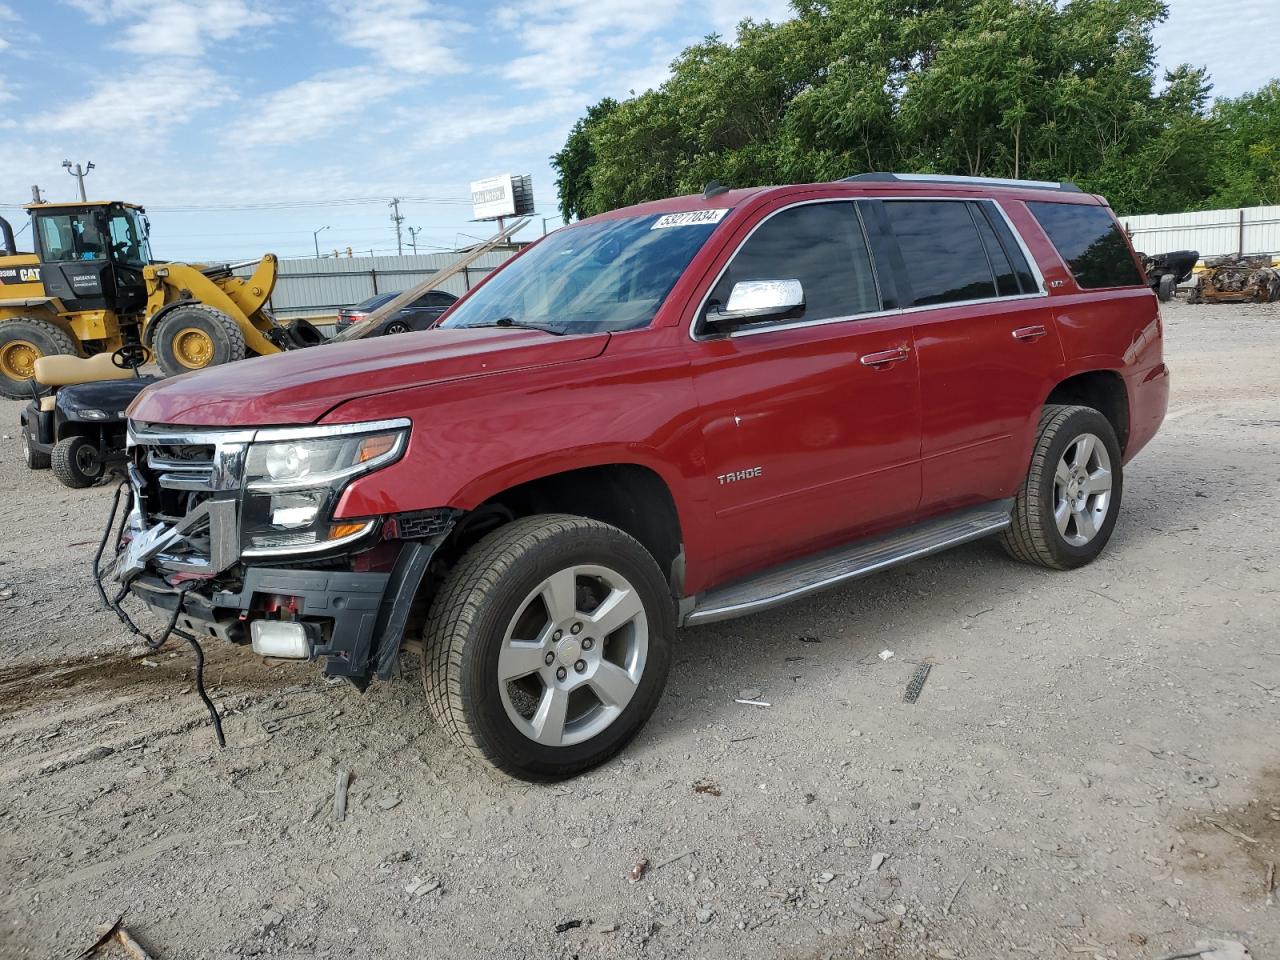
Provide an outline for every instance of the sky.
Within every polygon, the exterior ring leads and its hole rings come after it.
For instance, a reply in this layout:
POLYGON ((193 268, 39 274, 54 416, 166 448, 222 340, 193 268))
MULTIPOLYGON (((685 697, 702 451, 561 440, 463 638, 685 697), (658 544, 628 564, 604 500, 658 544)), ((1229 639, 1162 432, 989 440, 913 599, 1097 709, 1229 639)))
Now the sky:
MULTIPOLYGON (((730 36, 742 18, 777 20, 788 16, 787 0, 509 0, 499 3, 452 0, 0 0, 0 212, 20 228, 33 183, 50 199, 75 199, 76 183, 62 168, 62 160, 96 164, 86 183, 90 199, 123 199, 147 206, 157 259, 240 260, 271 252, 286 258, 341 251, 396 253, 396 236, 387 199, 401 196, 405 252, 410 252, 410 226, 420 253, 451 249, 492 233, 491 225, 470 221, 469 182, 500 173, 532 174, 539 218, 522 236, 531 237, 559 225, 553 173, 547 160, 588 105, 607 95, 622 98, 661 83, 678 51, 712 33, 730 36)), ((1278 72, 1250 26, 1271 21, 1273 0, 1170 0, 1171 18, 1157 33, 1164 67, 1185 61, 1209 67, 1218 96, 1235 96, 1263 84, 1278 72)))

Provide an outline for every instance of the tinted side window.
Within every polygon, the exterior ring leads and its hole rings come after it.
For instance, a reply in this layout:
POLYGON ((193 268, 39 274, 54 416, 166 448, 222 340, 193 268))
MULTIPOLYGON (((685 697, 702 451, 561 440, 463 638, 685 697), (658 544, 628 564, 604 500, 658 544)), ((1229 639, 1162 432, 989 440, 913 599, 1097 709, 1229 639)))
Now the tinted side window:
POLYGON ((709 296, 708 305, 726 305, 734 284, 746 280, 799 279, 805 293, 805 309, 800 319, 806 321, 836 318, 877 311, 880 305, 869 253, 860 221, 851 203, 825 203, 800 206, 784 210, 765 221, 739 250, 709 296))
POLYGON ((1020 247, 1003 215, 995 207, 994 203, 987 201, 979 205, 996 234, 1012 265, 1023 293, 1039 292, 1040 287, 1020 247))
POLYGON ((996 282, 997 296, 1011 296, 1020 294, 1022 291, 1007 252, 999 241, 992 226, 983 209, 986 204, 974 205, 973 212, 974 218, 996 282))
POLYGON ((997 295, 991 267, 967 202, 961 201, 894 200, 883 203, 886 214, 901 251, 916 305, 930 305, 993 297, 997 295))
POLYGON ((1082 288, 1089 289, 1143 284, 1142 280, 1119 226, 1106 208, 1093 205, 1040 202, 1028 202, 1027 206, 1040 224, 1082 288))

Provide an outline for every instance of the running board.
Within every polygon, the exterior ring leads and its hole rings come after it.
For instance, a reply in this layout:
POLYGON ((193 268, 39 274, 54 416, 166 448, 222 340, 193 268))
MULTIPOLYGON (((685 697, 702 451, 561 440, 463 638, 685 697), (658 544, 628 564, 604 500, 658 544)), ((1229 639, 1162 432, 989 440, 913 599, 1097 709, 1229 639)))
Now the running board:
POLYGON ((693 609, 683 618, 686 625, 706 624, 762 611, 795 599, 1000 531, 1010 525, 1011 499, 986 504, 938 518, 882 536, 863 540, 767 571, 753 578, 735 583, 696 597, 693 609))

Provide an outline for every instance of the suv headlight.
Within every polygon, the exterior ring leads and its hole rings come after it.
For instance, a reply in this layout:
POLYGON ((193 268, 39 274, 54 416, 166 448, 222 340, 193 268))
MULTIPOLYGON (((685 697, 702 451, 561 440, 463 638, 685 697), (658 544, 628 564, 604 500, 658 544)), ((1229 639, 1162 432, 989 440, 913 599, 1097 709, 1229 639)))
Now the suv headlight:
POLYGON ((392 464, 402 456, 407 442, 409 421, 398 420, 330 427, 262 430, 247 453, 242 519, 242 555, 251 556, 320 552, 358 539, 373 530, 377 520, 332 522, 332 513, 344 488, 352 479, 392 464))

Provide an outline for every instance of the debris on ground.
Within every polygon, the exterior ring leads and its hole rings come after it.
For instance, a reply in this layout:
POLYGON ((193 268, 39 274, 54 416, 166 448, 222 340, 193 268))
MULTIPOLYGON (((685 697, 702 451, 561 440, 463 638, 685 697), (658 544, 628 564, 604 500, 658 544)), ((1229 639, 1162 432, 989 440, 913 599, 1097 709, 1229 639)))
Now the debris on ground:
POLYGON ((735 698, 735 703, 765 707, 771 707, 772 703, 763 701, 758 699, 739 698, 735 698))
POLYGON ((405 892, 411 896, 416 897, 423 896, 440 888, 441 884, 439 880, 431 877, 426 878, 415 876, 412 880, 405 888, 405 892))
POLYGON ((873 855, 869 870, 870 873, 874 873, 878 871, 888 858, 888 854, 878 852, 873 855))
POLYGON ((1236 941, 1217 939, 1207 939, 1196 941, 1194 950, 1171 954, 1160 958, 1160 960, 1192 960, 1197 957, 1201 960, 1252 960, 1252 956, 1244 945, 1236 941))
POLYGON ((695 793, 710 795, 716 797, 721 796, 721 789, 718 783, 708 779, 705 779, 694 782, 693 789, 695 793))
POLYGON ((557 923, 554 928, 556 933, 563 933, 569 930, 576 929, 582 927, 583 921, 579 919, 571 919, 557 923))
POLYGON ((648 869, 650 862, 648 859, 642 858, 635 862, 629 873, 629 878, 631 882, 637 882, 643 879, 648 869))
POLYGON ((931 669, 931 664, 926 662, 919 665, 913 673, 909 681, 903 697, 903 702, 913 704, 917 702, 931 669))
POLYGON ((152 960, 151 955, 134 939, 123 925, 123 915, 121 915, 114 924, 109 927, 105 931, 93 945, 77 956, 76 960, 86 960, 97 954, 106 946, 114 941, 121 946, 132 960, 152 960))
POLYGON ((895 654, 892 650, 884 649, 877 655, 881 661, 887 661, 893 658, 895 654))
POLYGON ((333 806, 335 821, 340 822, 345 821, 347 806, 348 790, 351 777, 350 773, 347 769, 339 767, 337 771, 333 806))

